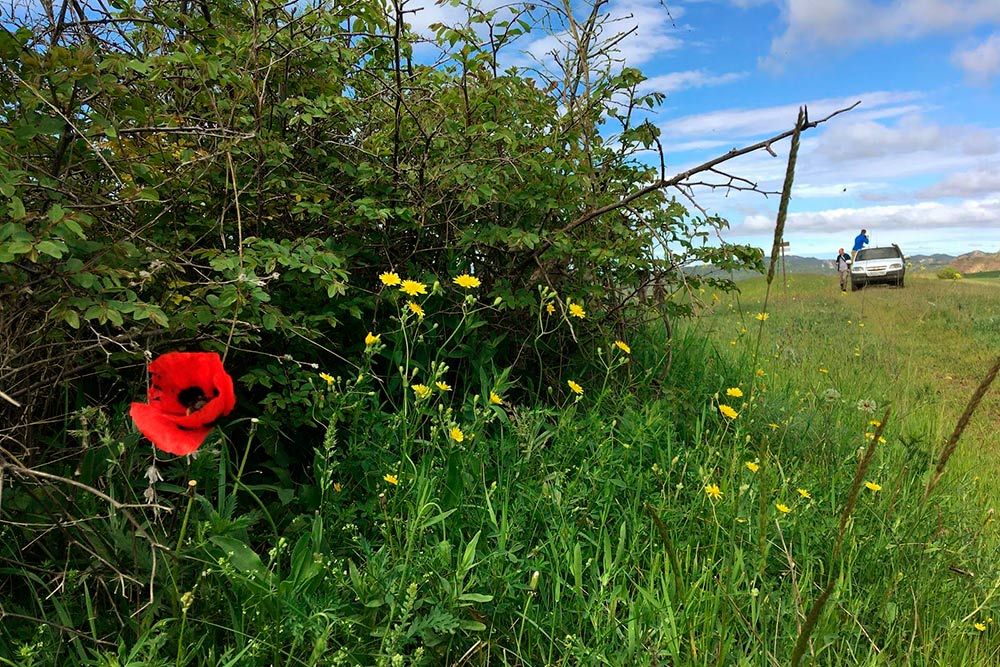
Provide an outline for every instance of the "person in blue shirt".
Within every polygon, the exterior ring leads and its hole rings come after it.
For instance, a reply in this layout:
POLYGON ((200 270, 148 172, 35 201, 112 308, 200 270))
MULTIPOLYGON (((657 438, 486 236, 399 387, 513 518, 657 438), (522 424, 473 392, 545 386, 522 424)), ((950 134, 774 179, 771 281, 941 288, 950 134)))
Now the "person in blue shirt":
POLYGON ((860 234, 855 238, 851 256, 852 262, 859 250, 869 243, 869 239, 866 229, 862 229, 860 234))
POLYGON ((850 275, 851 256, 846 253, 843 248, 839 248, 837 256, 834 261, 839 274, 840 282, 840 288, 842 292, 846 293, 847 287, 849 281, 850 275))

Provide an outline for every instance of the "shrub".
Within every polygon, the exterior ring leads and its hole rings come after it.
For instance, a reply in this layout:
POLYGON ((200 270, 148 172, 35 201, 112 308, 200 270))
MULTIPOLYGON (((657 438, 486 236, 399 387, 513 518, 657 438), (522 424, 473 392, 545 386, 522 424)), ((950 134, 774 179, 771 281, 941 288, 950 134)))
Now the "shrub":
POLYGON ((938 279, 949 280, 958 280, 962 278, 962 274, 953 267, 947 266, 938 270, 936 274, 938 279))
POLYGON ((467 26, 436 26, 441 59, 431 65, 412 63, 416 38, 379 2, 325 5, 306 12, 275 4, 262 13, 244 3, 221 3, 189 14, 189 3, 148 2, 56 25, 19 15, 20 26, 0 36, 3 66, 0 147, 0 204, 8 218, 0 227, 0 331, 3 390, 23 407, 0 404, 25 460, 44 460, 39 443, 70 409, 113 400, 139 379, 142 358, 176 349, 224 352, 246 400, 293 428, 308 422, 309 403, 301 389, 318 367, 337 375, 363 346, 363 334, 384 310, 377 275, 392 270, 421 281, 472 272, 497 306, 450 364, 477 375, 482 367, 512 367, 525 383, 562 364, 610 326, 622 331, 636 321, 635 299, 717 280, 680 274, 683 265, 704 259, 724 268, 761 265, 759 251, 745 246, 703 247, 703 242, 722 219, 694 219, 658 185, 662 175, 638 158, 658 142, 658 130, 639 113, 660 103, 661 95, 636 93, 642 74, 615 68, 599 42, 570 44, 565 80, 542 81, 500 67, 501 53, 532 27, 530 15, 472 12, 467 26), (588 319, 546 338, 538 356, 522 354, 542 298, 541 286, 564 318, 571 301, 585 305, 588 319), (475 31, 486 27, 495 39, 484 44, 475 31))

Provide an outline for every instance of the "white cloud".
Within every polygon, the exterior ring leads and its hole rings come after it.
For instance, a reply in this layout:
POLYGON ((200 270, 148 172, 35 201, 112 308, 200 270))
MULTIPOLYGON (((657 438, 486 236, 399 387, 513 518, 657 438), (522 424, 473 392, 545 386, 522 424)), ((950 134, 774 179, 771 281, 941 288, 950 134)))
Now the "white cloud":
MULTIPOLYGON (((857 228, 865 228, 874 233, 907 231, 921 229, 970 228, 987 226, 1000 228, 1000 197, 975 200, 971 199, 949 204, 938 202, 925 202, 909 204, 832 209, 809 212, 797 212, 789 215, 786 225, 787 233, 810 232, 820 232, 827 233, 835 231, 846 233, 857 228)), ((747 216, 736 229, 748 232, 761 232, 773 230, 775 218, 763 215, 747 216)))
POLYGON ((927 199, 934 199, 946 197, 969 197, 1000 194, 1000 163, 986 163, 969 170, 952 174, 933 185, 920 191, 917 196, 927 199))
POLYGON ((872 121, 851 122, 848 118, 844 122, 832 124, 823 134, 818 147, 819 153, 834 162, 844 162, 929 151, 939 153, 974 155, 983 155, 996 153, 1000 147, 995 134, 978 128, 946 127, 927 123, 917 115, 904 116, 896 126, 892 127, 872 121))
POLYGON ((930 34, 955 31, 1000 21, 1000 3, 995 0, 918 0, 898 1, 887 4, 868 0, 779 0, 782 16, 786 23, 786 31, 772 42, 770 53, 764 64, 777 65, 803 50, 821 49, 832 46, 841 47, 871 42, 911 39, 930 34))
POLYGON ((802 198, 826 198, 842 196, 850 193, 850 196, 854 196, 856 190, 865 189, 876 187, 886 187, 886 184, 863 182, 840 182, 842 183, 824 184, 810 184, 794 185, 793 190, 793 198, 797 199, 802 198))
POLYGON ((994 77, 1000 75, 1000 33, 995 33, 978 45, 958 50, 953 54, 952 61, 964 71, 969 79, 978 83, 986 83, 994 77))
MULTIPOLYGON (((666 122, 660 125, 665 137, 694 137, 701 141, 709 140, 706 135, 721 134, 729 139, 718 139, 723 144, 747 138, 775 134, 794 127, 798 112, 799 104, 788 104, 768 107, 731 109, 686 116, 666 122)), ((875 91, 853 96, 804 101, 808 105, 810 120, 821 118, 836 110, 848 107, 860 100, 862 104, 852 115, 865 114, 865 118, 892 116, 912 111, 915 107, 901 104, 922 98, 922 93, 903 91, 875 91)))
POLYGON ((644 92, 657 92, 668 94, 681 90, 702 87, 722 85, 739 80, 747 76, 747 72, 733 72, 716 75, 710 73, 702 69, 669 73, 649 78, 640 85, 640 90, 644 92))
MULTIPOLYGON (((682 8, 671 6, 669 10, 658 0, 614 0, 604 7, 603 20, 599 20, 597 28, 598 41, 609 40, 616 41, 610 59, 626 66, 637 67, 649 61, 655 56, 661 56, 682 46, 683 42, 672 22, 682 14, 682 8)), ((548 15, 549 33, 524 45, 525 61, 517 63, 526 66, 539 63, 546 67, 553 68, 552 52, 563 56, 566 50, 565 44, 569 38, 569 32, 565 23, 557 13, 548 15)), ((581 11, 575 18, 581 24, 586 18, 586 11, 581 11)), ((594 66, 600 68, 602 64, 594 61, 594 66)))

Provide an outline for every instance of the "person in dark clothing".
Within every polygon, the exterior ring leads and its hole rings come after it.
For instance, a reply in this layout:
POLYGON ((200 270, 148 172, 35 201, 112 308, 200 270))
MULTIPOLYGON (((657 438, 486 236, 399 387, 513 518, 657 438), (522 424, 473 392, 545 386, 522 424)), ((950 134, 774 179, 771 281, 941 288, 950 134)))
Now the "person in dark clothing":
POLYGON ((837 256, 834 261, 839 274, 840 286, 841 291, 846 293, 850 275, 850 265, 852 261, 851 256, 846 253, 843 248, 839 248, 837 256))

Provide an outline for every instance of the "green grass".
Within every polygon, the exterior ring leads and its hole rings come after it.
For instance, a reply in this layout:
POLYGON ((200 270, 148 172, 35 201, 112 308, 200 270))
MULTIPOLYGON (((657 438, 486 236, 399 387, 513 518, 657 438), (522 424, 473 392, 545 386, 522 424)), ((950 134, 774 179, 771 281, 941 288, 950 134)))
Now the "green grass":
MULTIPOLYGON (((763 329, 761 349, 769 354, 776 368, 796 375, 798 388, 819 391, 829 387, 837 388, 847 401, 872 398, 880 405, 891 405, 905 438, 926 442, 931 448, 942 445, 950 434, 969 399, 998 352, 996 341, 1000 339, 1000 315, 996 308, 996 285, 969 281, 946 281, 913 273, 904 289, 877 287, 841 295, 833 276, 794 275, 787 291, 775 280, 771 298, 772 318, 763 329)), ((994 389, 987 397, 963 437, 953 465, 964 470, 985 470, 999 453, 995 417, 1000 407, 1000 391, 994 389)), ((747 317, 728 316, 719 308, 704 319, 721 345, 733 341, 732 331, 739 326, 753 327, 747 317)), ((763 280, 742 282, 741 306, 751 313, 760 308, 765 289, 763 280)), ((1000 498, 1000 482, 992 475, 984 476, 984 482, 992 486, 994 498, 1000 498)))
POLYGON ((1000 278, 1000 271, 987 271, 985 272, 980 272, 968 274, 964 274, 963 277, 965 279, 993 279, 1000 278))
POLYGON ((317 386, 317 417, 329 424, 324 441, 316 442, 314 467, 289 485, 258 483, 261 472, 236 466, 252 443, 218 442, 194 460, 161 462, 156 498, 176 511, 159 517, 141 507, 144 461, 122 449, 119 417, 98 428, 86 465, 103 494, 140 505, 114 513, 94 493, 52 481, 87 519, 60 528, 76 540, 61 553, 58 531, 43 536, 10 522, 15 509, 29 528, 43 491, 5 496, 0 552, 5 570, 0 665, 621 665, 789 665, 798 646, 802 665, 991 665, 1000 657, 998 540, 992 510, 999 496, 986 464, 995 459, 996 387, 968 427, 941 484, 925 499, 928 471, 996 348, 991 289, 968 282, 913 279, 904 290, 874 289, 841 296, 832 277, 795 276, 772 293, 765 321, 762 281, 743 282, 741 295, 705 295, 700 317, 678 326, 673 339, 635 337, 630 354, 607 340, 591 373, 562 379, 543 404, 516 404, 506 376, 460 384, 419 400, 407 386, 386 398, 364 360, 358 377, 317 386), (160 546, 152 549, 122 516, 128 512, 160 546), (19 559, 21 547, 41 556, 32 566, 19 559), (502 406, 483 399, 491 389, 508 398, 502 406), (566 389, 568 378, 583 386, 582 397, 566 389), (872 413, 859 409, 859 400, 878 404, 872 413))

